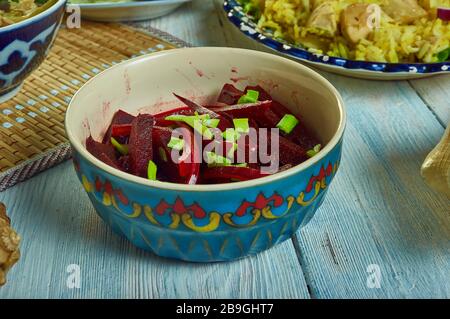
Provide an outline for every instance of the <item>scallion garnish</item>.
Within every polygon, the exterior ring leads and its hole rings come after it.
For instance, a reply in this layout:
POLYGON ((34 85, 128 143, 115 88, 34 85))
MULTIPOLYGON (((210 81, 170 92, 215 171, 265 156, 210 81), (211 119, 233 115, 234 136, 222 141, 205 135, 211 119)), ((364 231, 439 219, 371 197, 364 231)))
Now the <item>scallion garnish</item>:
POLYGON ((310 158, 316 155, 321 149, 321 144, 318 144, 314 146, 313 149, 307 151, 306 153, 310 158))
POLYGON ((444 50, 439 52, 437 55, 437 58, 438 62, 444 62, 448 60, 450 56, 450 48, 448 48, 444 50))
POLYGON ((184 141, 183 139, 172 136, 168 144, 168 147, 178 150, 182 150, 184 146, 184 141))
POLYGON ((233 142, 238 140, 240 136, 239 132, 232 128, 227 128, 222 134, 223 138, 228 141, 232 141, 233 142))
POLYGON ((233 119, 234 127, 235 127, 235 131, 239 133, 243 133, 245 134, 249 133, 249 119, 247 118, 235 118, 237 119, 233 119))
POLYGON ((123 155, 127 155, 129 151, 128 146, 123 144, 120 144, 115 138, 111 137, 111 143, 116 150, 121 154, 123 155))
POLYGON ((285 114, 283 117, 276 126, 278 128, 282 131, 287 134, 291 133, 294 128, 296 127, 299 122, 297 118, 294 115, 290 114, 285 114))
POLYGON ((208 152, 206 153, 207 157, 207 162, 208 166, 227 166, 232 165, 232 164, 231 160, 223 156, 217 154, 213 152, 208 152))
POLYGON ((247 90, 246 94, 240 97, 238 101, 238 104, 255 103, 258 101, 259 96, 259 92, 254 90, 247 90))
POLYGON ((148 179, 151 180, 156 180, 157 171, 157 167, 155 163, 151 160, 150 160, 148 164, 147 175, 148 179))
POLYGON ((209 120, 209 115, 207 114, 199 115, 197 114, 192 116, 182 115, 171 115, 166 117, 165 120, 172 121, 178 121, 183 122, 187 124, 196 130, 206 138, 208 139, 212 139, 213 138, 213 134, 209 128, 204 123, 205 120, 209 120))
POLYGON ((218 124, 219 126, 220 119, 205 119, 203 122, 204 125, 210 128, 217 128, 218 124))

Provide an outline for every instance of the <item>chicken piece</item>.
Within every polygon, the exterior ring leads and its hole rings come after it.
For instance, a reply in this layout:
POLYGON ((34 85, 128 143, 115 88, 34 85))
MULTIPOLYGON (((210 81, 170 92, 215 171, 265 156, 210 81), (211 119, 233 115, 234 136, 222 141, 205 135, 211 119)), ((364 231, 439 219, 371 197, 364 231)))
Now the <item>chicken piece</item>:
POLYGON ((349 41, 354 44, 358 43, 362 39, 366 39, 371 33, 375 27, 374 18, 374 14, 381 13, 381 9, 378 5, 374 4, 369 4, 357 3, 348 6, 342 11, 340 23, 341 31, 345 38, 349 41))
POLYGON ((19 259, 20 255, 19 248, 20 238, 14 230, 10 226, 10 221, 6 214, 6 210, 4 205, 0 202, 0 287, 6 283, 6 274, 11 268, 19 259))
POLYGON ((426 16, 428 14, 426 10, 420 6, 417 0, 386 0, 382 5, 383 11, 388 15, 396 22, 402 24, 408 24, 413 22, 416 20, 426 16))
POLYGON ((335 12, 331 3, 329 2, 324 2, 314 9, 309 18, 307 22, 307 27, 312 27, 321 30, 325 31, 327 35, 332 36, 336 35, 337 27, 337 21, 335 12))

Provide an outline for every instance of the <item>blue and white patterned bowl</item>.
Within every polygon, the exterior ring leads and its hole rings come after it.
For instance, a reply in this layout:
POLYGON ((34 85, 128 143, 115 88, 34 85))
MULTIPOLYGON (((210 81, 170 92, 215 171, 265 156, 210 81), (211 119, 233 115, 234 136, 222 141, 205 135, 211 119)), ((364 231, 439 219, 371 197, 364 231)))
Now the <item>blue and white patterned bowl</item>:
POLYGON ((55 4, 46 10, 35 16, 15 24, 0 28, 0 104, 13 97, 18 93, 24 80, 40 65, 47 55, 61 22, 64 11, 66 0, 58 0, 55 4))
POLYGON ((137 246, 162 256, 197 262, 231 260, 262 251, 291 237, 299 227, 307 222, 321 204, 339 165, 345 120, 342 98, 330 83, 311 69, 284 58, 262 52, 228 48, 188 48, 164 51, 140 57, 114 66, 88 81, 73 98, 66 113, 66 131, 73 149, 73 159, 78 176, 97 212, 106 223, 137 246), (223 84, 232 81, 241 88, 247 85, 260 84, 302 119, 326 145, 318 155, 299 165, 276 175, 250 181, 212 185, 186 185, 146 180, 112 168, 92 156, 85 148, 85 140, 90 134, 99 141, 114 113, 121 108, 133 114, 161 112, 181 105, 172 92, 203 102, 216 98, 223 84))
POLYGON ((367 79, 386 80, 395 80, 419 78, 440 74, 450 74, 450 62, 436 63, 389 63, 358 61, 325 55, 312 53, 299 46, 296 46, 291 43, 278 39, 273 38, 271 34, 259 29, 254 18, 244 12, 242 7, 237 0, 225 0, 223 8, 230 22, 236 26, 243 34, 269 48, 289 57, 309 64, 317 68, 327 71, 348 76, 367 79))

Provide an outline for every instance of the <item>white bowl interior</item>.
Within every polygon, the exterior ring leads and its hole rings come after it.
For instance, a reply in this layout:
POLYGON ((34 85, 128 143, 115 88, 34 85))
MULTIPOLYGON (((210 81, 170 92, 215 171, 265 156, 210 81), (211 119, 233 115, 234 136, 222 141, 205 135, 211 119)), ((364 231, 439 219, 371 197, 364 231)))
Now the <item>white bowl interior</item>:
POLYGON ((135 115, 139 113, 155 113, 183 105, 171 94, 173 92, 202 103, 215 101, 224 83, 233 83, 242 90, 246 85, 260 85, 276 99, 283 103, 308 126, 324 144, 328 143, 336 134, 343 121, 343 116, 338 94, 326 80, 313 71, 297 63, 272 55, 255 51, 226 48, 192 48, 166 51, 138 58, 118 65, 100 74, 86 84, 74 97, 67 113, 66 125, 69 135, 82 145, 90 134, 97 140, 101 139, 112 117, 117 110, 122 109, 135 115))

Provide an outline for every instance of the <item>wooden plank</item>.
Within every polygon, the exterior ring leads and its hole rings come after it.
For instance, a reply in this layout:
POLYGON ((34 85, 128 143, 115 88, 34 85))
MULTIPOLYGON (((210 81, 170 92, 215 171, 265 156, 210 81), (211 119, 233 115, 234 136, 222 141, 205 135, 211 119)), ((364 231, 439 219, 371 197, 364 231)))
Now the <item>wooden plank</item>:
POLYGON ((148 25, 165 31, 177 37, 197 46, 220 46, 224 44, 223 40, 224 38, 221 24, 218 20, 213 1, 193 0, 193 1, 185 4, 179 9, 168 16, 164 16, 159 18, 148 21, 145 21, 141 23, 144 27, 148 25))
POLYGON ((307 287, 291 240, 256 256, 229 263, 199 264, 179 262, 161 258, 135 248, 125 240, 112 233, 95 213, 75 174, 71 163, 64 163, 0 194, 0 200, 6 204, 14 226, 22 237, 21 251, 22 255, 21 259, 11 272, 6 286, 0 289, 0 299, 11 298, 211 298, 309 298, 307 287), (68 276, 66 269, 71 264, 80 265, 81 275, 81 289, 69 289, 66 284, 68 276))
POLYGON ((450 203, 446 198, 434 193, 424 184, 419 171, 423 159, 443 134, 443 128, 406 82, 394 82, 388 83, 364 81, 326 74, 328 78, 332 81, 343 95, 349 116, 340 171, 323 205, 311 222, 297 234, 300 258, 313 296, 321 298, 372 298, 377 297, 424 298, 435 297, 448 298, 450 294, 450 203), (378 265, 381 272, 380 288, 371 289, 366 285, 369 277, 368 267, 373 264, 378 265))
POLYGON ((442 125, 447 126, 448 123, 450 123, 450 75, 443 75, 430 78, 410 81, 412 87, 416 90, 418 95, 422 98, 424 102, 436 115, 442 125))

